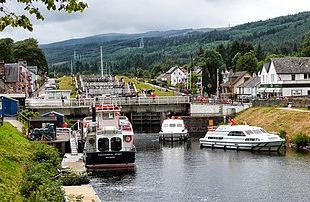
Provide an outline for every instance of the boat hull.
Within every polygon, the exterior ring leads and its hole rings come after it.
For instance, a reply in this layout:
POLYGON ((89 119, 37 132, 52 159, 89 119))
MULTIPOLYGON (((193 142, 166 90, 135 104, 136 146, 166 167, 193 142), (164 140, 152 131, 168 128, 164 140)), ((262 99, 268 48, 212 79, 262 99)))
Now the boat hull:
POLYGON ((130 169, 134 168, 135 164, 135 151, 117 151, 111 152, 107 151, 109 152, 104 152, 86 153, 85 157, 84 158, 85 162, 85 166, 88 171, 97 171, 109 169, 130 169))
POLYGON ((188 133, 159 133, 159 140, 162 141, 184 141, 188 139, 190 137, 188 133))
POLYGON ((284 143, 284 141, 275 141, 255 142, 237 142, 217 141, 211 141, 207 139, 202 138, 201 140, 200 138, 200 146, 203 147, 217 148, 226 149, 242 150, 259 151, 278 152, 284 143))

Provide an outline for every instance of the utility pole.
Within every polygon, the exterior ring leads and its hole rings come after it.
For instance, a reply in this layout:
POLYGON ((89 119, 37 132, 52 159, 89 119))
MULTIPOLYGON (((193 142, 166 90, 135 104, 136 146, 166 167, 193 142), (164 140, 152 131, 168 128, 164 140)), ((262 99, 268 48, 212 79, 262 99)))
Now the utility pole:
POLYGON ((219 97, 219 70, 218 68, 216 74, 217 78, 216 76, 217 81, 215 82, 217 82, 216 89, 216 95, 218 99, 219 97))
POLYGON ((103 77, 103 65, 102 52, 102 46, 100 46, 100 50, 101 62, 101 77, 103 77))
POLYGON ((73 74, 73 61, 71 59, 71 77, 73 74))

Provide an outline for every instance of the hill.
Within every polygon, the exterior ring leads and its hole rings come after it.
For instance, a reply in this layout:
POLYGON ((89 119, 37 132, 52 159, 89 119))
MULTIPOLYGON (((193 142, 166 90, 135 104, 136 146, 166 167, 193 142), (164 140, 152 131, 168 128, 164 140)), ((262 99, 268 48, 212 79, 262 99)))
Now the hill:
POLYGON ((269 132, 279 132, 281 129, 287 132, 288 139, 291 140, 293 135, 299 132, 304 132, 310 136, 310 126, 309 122, 310 118, 310 112, 301 112, 297 111, 285 110, 279 108, 271 107, 252 107, 238 114, 236 118, 237 122, 241 123, 245 122, 250 125, 261 126, 269 132))
MULTIPOLYGON (((297 13, 298 14, 279 17, 263 21, 259 21, 236 26, 231 28, 213 29, 196 29, 173 30, 162 32, 157 31, 138 34, 106 34, 54 43, 41 46, 46 54, 48 61, 50 65, 67 62, 73 59, 73 54, 76 50, 78 62, 76 71, 88 70, 95 73, 100 65, 100 54, 99 47, 103 45, 103 59, 112 66, 115 72, 130 68, 150 68, 150 66, 159 63, 163 63, 168 65, 189 63, 190 55, 197 52, 199 48, 214 47, 220 44, 227 44, 228 42, 236 40, 241 41, 250 41, 255 45, 260 44, 265 52, 270 53, 281 53, 286 55, 294 53, 300 44, 303 36, 310 30, 310 12, 297 13), (139 43, 142 37, 144 40, 144 48, 139 48, 139 43), (83 70, 78 68, 83 66, 83 70)), ((61 68, 57 70, 62 71, 64 66, 69 73, 69 64, 63 64, 61 68)))

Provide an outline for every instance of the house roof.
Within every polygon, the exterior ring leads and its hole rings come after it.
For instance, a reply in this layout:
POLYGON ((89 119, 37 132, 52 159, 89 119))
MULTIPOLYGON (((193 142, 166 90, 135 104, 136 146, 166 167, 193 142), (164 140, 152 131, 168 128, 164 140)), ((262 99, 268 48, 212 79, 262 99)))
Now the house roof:
POLYGON ((266 70, 267 74, 269 72, 271 64, 271 62, 267 62, 269 63, 264 64, 264 66, 266 70))
POLYGON ((165 77, 166 75, 166 73, 163 73, 161 74, 155 79, 159 80, 165 77))
POLYGON ((302 74, 303 73, 310 73, 310 57, 288 57, 286 58, 276 58, 272 59, 275 69, 278 74, 283 74, 298 73, 302 74))
POLYGON ((235 85, 243 76, 247 74, 247 71, 239 71, 241 72, 236 72, 229 76, 229 80, 225 83, 221 85, 224 87, 227 87, 233 85, 235 85))
POLYGON ((177 66, 173 66, 175 67, 171 67, 166 73, 168 74, 172 74, 177 68, 180 68, 177 66))
POLYGON ((239 86, 239 87, 244 88, 253 88, 258 86, 258 84, 259 86, 261 82, 260 77, 256 76, 256 77, 250 79, 244 83, 239 86))

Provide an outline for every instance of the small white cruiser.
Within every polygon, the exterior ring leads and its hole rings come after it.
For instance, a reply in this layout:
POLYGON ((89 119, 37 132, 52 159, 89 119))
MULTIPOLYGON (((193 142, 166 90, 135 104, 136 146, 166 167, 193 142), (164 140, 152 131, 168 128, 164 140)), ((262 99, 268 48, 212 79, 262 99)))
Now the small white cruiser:
POLYGON ((211 128, 207 133, 204 138, 200 138, 200 146, 203 147, 219 148, 228 149, 246 150, 259 151, 279 151, 282 145, 284 144, 285 140, 281 138, 277 135, 268 133, 263 128, 246 125, 222 125, 216 128, 211 128))
POLYGON ((159 140, 162 141, 183 141, 188 139, 189 137, 189 135, 184 123, 184 120, 180 119, 182 118, 176 117, 177 118, 172 117, 171 119, 167 119, 163 121, 162 125, 161 130, 159 133, 159 140))

